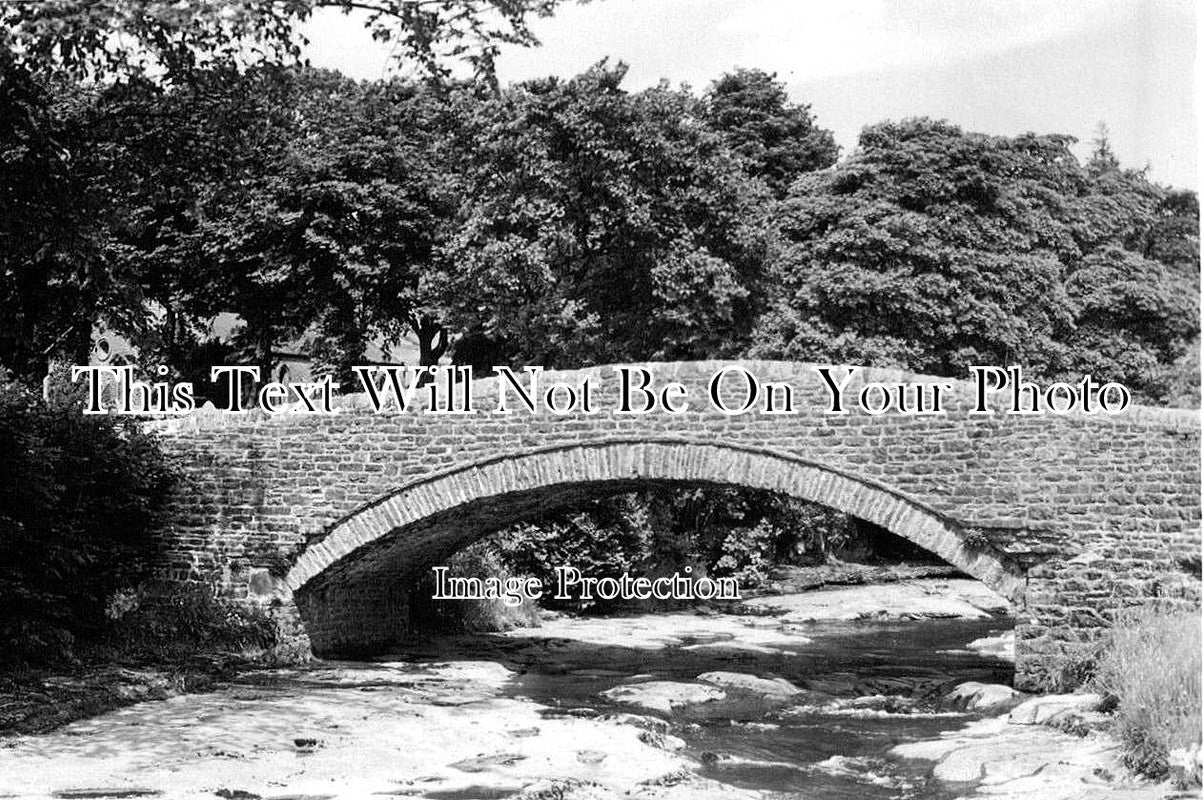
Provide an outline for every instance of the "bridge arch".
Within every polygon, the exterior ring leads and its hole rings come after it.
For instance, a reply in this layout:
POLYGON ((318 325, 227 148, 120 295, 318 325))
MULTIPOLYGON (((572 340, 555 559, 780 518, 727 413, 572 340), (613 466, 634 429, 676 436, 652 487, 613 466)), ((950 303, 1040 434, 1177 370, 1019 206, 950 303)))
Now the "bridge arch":
POLYGON ((583 500, 656 485, 732 485, 772 491, 821 504, 874 523, 933 553, 1017 604, 1022 604, 1024 580, 1019 570, 997 551, 966 540, 962 527, 954 520, 879 482, 771 449, 682 439, 611 439, 545 447, 503 455, 439 472, 404 486, 340 519, 301 553, 284 582, 295 598, 316 651, 356 649, 399 633, 396 620, 371 620, 372 608, 385 615, 400 613, 399 600, 384 601, 381 583, 410 583, 420 572, 482 536, 537 513, 583 500), (332 606, 348 604, 360 606, 351 616, 332 606), (361 627, 368 641, 355 642, 352 627, 361 627))

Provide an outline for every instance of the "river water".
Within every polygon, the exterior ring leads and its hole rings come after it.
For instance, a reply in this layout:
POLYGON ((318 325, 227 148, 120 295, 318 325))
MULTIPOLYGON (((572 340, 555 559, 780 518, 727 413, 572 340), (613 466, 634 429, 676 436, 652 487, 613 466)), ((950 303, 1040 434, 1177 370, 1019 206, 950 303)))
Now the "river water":
POLYGON ((931 765, 888 758, 888 751, 899 743, 933 738, 978 716, 954 710, 942 695, 964 681, 1010 684, 1014 665, 964 648, 971 642, 1000 635, 1011 627, 1011 619, 930 620, 877 623, 827 622, 807 627, 806 642, 780 644, 770 653, 729 650, 722 637, 683 637, 683 646, 650 651, 610 647, 568 647, 549 659, 546 650, 519 650, 509 656, 520 671, 506 692, 557 709, 590 709, 605 713, 623 711, 623 702, 608 700, 603 693, 632 680, 690 683, 696 676, 719 671, 785 679, 809 690, 801 697, 778 703, 746 691, 728 699, 675 708, 667 715, 670 733, 687 743, 683 753, 699 764, 701 775, 735 787, 826 798, 956 797, 957 793, 926 779, 931 765))
POLYGON ((960 682, 1010 683, 1012 664, 968 645, 1011 628, 1009 617, 977 615, 974 619, 793 620, 782 617, 676 614, 600 619, 559 618, 537 629, 498 635, 436 638, 372 663, 320 663, 307 668, 253 672, 211 693, 142 704, 67 726, 45 737, 18 737, 0 744, 0 796, 117 796, 321 798, 386 796, 477 798, 516 796, 533 785, 560 791, 565 780, 597 784, 591 791, 638 797, 953 798, 958 792, 929 779, 930 764, 890 758, 888 752, 895 744, 933 738, 976 718, 941 699, 960 682), (791 688, 778 694, 761 692, 757 677, 791 688))

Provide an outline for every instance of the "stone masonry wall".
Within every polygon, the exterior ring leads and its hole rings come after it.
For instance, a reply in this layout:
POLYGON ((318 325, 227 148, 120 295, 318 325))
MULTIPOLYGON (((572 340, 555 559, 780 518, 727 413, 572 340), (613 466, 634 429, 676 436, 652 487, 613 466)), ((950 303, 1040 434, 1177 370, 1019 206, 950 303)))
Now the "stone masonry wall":
MULTIPOLYGON (((678 380, 689 389, 690 410, 683 414, 613 415, 618 377, 610 367, 541 375, 540 383, 593 381, 594 414, 496 414, 497 380, 477 380, 477 415, 374 414, 362 396, 342 397, 343 411, 335 416, 196 413, 181 419, 152 422, 184 474, 163 532, 169 556, 164 575, 174 581, 209 581, 226 597, 267 608, 329 652, 362 651, 386 645, 404 633, 404 589, 420 569, 506 522, 577 500, 653 483, 725 483, 775 488, 869 518, 928 548, 1011 596, 1020 608, 1018 685, 1033 687, 1046 683, 1103 631, 1114 608, 1155 598, 1199 604, 1200 445, 1198 416, 1188 412, 1134 408, 1117 415, 970 415, 971 386, 958 383, 944 401, 948 413, 930 416, 825 414, 829 398, 819 375, 808 364, 742 362, 758 379, 794 385, 796 414, 724 416, 710 409, 705 385, 723 363, 646 364, 659 385, 678 380)), ((862 370, 848 385, 852 394, 865 382, 937 381, 894 371, 862 370)))

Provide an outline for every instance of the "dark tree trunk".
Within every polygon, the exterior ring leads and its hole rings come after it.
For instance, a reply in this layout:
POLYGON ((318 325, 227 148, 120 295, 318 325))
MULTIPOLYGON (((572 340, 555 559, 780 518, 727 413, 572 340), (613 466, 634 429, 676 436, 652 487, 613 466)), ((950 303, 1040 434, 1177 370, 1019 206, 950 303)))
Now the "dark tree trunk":
POLYGON ((419 349, 419 366, 436 366, 447 349, 447 332, 443 327, 424 317, 420 317, 415 322, 413 328, 418 339, 419 349))

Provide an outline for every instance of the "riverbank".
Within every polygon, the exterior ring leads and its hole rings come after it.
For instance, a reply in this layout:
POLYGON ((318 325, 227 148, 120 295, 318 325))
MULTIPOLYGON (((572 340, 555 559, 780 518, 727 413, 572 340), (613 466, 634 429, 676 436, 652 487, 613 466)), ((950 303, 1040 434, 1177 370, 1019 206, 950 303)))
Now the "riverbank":
POLYGON ((491 661, 463 661, 417 664, 394 662, 255 672, 218 693, 172 697, 161 703, 143 704, 73 724, 48 737, 17 737, 0 754, 0 788, 17 794, 90 796, 253 797, 269 796, 364 797, 374 794, 445 797, 500 797, 535 788, 550 776, 576 776, 580 783, 637 788, 643 780, 662 780, 646 787, 646 797, 690 797, 707 783, 686 770, 687 760, 643 741, 644 730, 620 720, 548 715, 538 703, 503 697, 501 688, 514 672, 491 661))
POLYGON ((179 695, 204 692, 232 679, 254 665, 246 659, 224 654, 198 655, 176 663, 81 664, 70 670, 56 671, 45 670, 25 671, 0 677, 0 737, 18 734, 45 734, 69 723, 103 714, 141 702, 163 700, 179 695))
POLYGON ((1104 730, 1091 725, 1107 725, 1096 710, 1098 698, 1087 694, 1031 698, 1009 713, 972 722, 939 738, 900 745, 890 750, 893 756, 932 762, 932 776, 948 787, 957 789, 960 798, 987 800, 1154 800, 1197 797, 1197 792, 1176 791, 1169 783, 1152 783, 1130 774, 1121 763, 1122 752, 1119 743, 1104 730))

